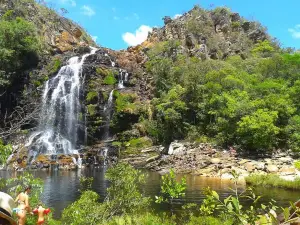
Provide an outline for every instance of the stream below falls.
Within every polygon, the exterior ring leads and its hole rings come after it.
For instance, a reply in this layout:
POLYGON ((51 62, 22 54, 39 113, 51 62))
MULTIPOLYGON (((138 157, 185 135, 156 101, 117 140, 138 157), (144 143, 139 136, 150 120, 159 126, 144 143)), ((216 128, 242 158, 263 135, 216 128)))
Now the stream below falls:
MULTIPOLYGON (((34 176, 41 178, 44 182, 44 190, 42 194, 42 200, 46 205, 46 206, 54 209, 54 218, 60 218, 63 209, 76 200, 77 200, 80 195, 79 190, 79 180, 80 176, 94 177, 93 190, 97 192, 100 196, 102 202, 106 194, 106 189, 109 185, 109 182, 105 178, 105 168, 100 168, 94 169, 90 168, 88 169, 73 171, 64 171, 60 170, 54 171, 33 171, 34 176)), ((200 204, 204 197, 201 191, 203 188, 210 187, 214 190, 217 191, 222 199, 233 193, 229 188, 233 188, 233 184, 229 181, 223 181, 217 178, 209 178, 191 175, 186 175, 187 181, 187 187, 186 194, 184 197, 175 200, 173 208, 180 213, 180 206, 186 203, 196 203, 200 204)), ((300 191, 287 190, 275 188, 269 188, 259 187, 254 189, 256 193, 263 196, 262 202, 267 202, 271 199, 276 200, 278 206, 288 206, 290 201, 294 202, 298 200, 300 195, 300 191)), ((161 175, 156 172, 144 171, 147 175, 146 183, 142 188, 145 195, 154 198, 154 196, 159 194, 160 188, 161 175)), ((0 171, 0 177, 13 177, 22 172, 4 171, 0 171)), ((170 210, 169 205, 159 205, 154 203, 153 206, 157 211, 166 212, 170 210)), ((246 187, 240 186, 238 191, 243 191, 246 187)), ((247 202, 242 202, 246 205, 247 205, 247 202)), ((178 174, 178 178, 182 177, 178 174)))

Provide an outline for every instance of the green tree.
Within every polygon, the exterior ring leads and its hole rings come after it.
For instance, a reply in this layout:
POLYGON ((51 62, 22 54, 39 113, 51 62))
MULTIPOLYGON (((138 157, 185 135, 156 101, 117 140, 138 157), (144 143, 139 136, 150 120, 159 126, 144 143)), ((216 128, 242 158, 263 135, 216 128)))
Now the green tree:
POLYGON ((141 185, 145 183, 145 176, 142 172, 135 169, 130 165, 125 163, 118 163, 117 165, 109 169, 106 174, 106 178, 110 181, 110 186, 107 190, 107 195, 105 201, 106 212, 108 212, 107 218, 109 218, 116 215, 120 215, 126 213, 134 213, 141 212, 146 209, 149 204, 149 198, 143 196, 140 190, 141 185))
POLYGON ((239 138, 239 142, 245 147, 251 149, 270 149, 276 142, 276 136, 279 132, 279 128, 275 124, 278 117, 278 112, 274 111, 270 111, 266 109, 259 109, 252 114, 242 117, 240 122, 238 124, 237 134, 239 138))
POLYGON ((0 22, 0 86, 4 86, 9 84, 16 78, 17 74, 15 72, 21 69, 25 69, 33 65, 31 64, 36 62, 36 55, 39 48, 39 42, 37 38, 36 32, 33 24, 27 21, 20 17, 14 18, 13 15, 13 11, 8 11, 5 15, 1 17, 0 22))
POLYGON ((163 176, 162 177, 161 192, 161 196, 156 196, 156 203, 166 202, 171 204, 172 205, 173 204, 173 200, 180 197, 185 196, 186 184, 186 179, 184 176, 181 180, 181 182, 177 182, 175 173, 173 169, 171 169, 169 173, 163 176))

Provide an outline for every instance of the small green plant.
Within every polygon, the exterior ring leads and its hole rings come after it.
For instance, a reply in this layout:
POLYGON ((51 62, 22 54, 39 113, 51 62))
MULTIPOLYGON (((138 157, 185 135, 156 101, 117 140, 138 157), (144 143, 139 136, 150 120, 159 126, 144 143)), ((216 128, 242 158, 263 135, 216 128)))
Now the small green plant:
POLYGON ((86 101, 89 102, 91 102, 97 100, 98 96, 98 93, 95 91, 90 91, 92 92, 88 92, 86 97, 86 101))
POLYGON ((163 195, 159 196, 155 196, 156 200, 155 202, 157 203, 161 203, 164 202, 169 203, 172 205, 174 199, 177 198, 184 196, 185 196, 186 184, 186 179, 184 176, 181 180, 181 182, 177 182, 174 170, 172 168, 169 173, 163 176, 162 177, 161 194, 163 195))
POLYGON ((296 162, 295 160, 294 165, 296 169, 300 170, 300 160, 297 161, 296 162))
POLYGON ((113 73, 110 73, 104 78, 103 83, 103 84, 108 85, 113 85, 117 83, 117 79, 115 77, 113 73))
POLYGON ((1 140, 0 138, 0 165, 1 165, 5 164, 9 156, 11 155, 12 151, 12 146, 8 144, 9 145, 4 145, 1 140))
POLYGON ((94 179, 93 177, 89 177, 81 176, 80 179, 80 187, 79 189, 81 193, 82 193, 88 190, 91 190, 92 188, 93 179, 94 179))
POLYGON ((96 109, 97 105, 89 104, 87 107, 88 112, 90 116, 94 116, 96 113, 96 109))

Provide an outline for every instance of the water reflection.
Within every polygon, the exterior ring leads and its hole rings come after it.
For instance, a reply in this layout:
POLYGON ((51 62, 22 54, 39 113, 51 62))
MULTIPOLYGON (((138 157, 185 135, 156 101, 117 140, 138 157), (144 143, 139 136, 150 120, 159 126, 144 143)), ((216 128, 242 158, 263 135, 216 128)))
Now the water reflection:
MULTIPOLYGON (((38 177, 44 180, 44 190, 42 194, 42 201, 49 207, 53 207, 55 210, 54 217, 59 218, 63 209, 80 197, 79 188, 79 180, 80 176, 94 177, 93 190, 97 192, 100 196, 102 202, 106 195, 106 190, 109 184, 107 180, 105 180, 105 169, 101 168, 98 169, 87 169, 75 171, 64 171, 60 170, 46 171, 34 171, 33 174, 38 177)), ((200 204, 204 197, 201 191, 208 186, 217 191, 222 199, 227 197, 233 192, 229 189, 234 187, 232 182, 224 181, 214 178, 207 178, 191 175, 187 175, 187 188, 186 195, 183 197, 174 201, 174 208, 177 212, 184 203, 192 202, 200 204)), ((295 202, 299 197, 300 192, 273 188, 265 188, 261 187, 255 189, 256 193, 263 196, 262 202, 267 202, 271 199, 275 199, 279 205, 284 206, 288 205, 290 201, 295 202)), ((154 172, 145 172, 147 175, 147 182, 142 188, 143 192, 148 196, 154 197, 154 196, 159 194, 160 187, 161 175, 154 172)), ((3 171, 0 171, 0 177, 15 177, 18 173, 11 173, 3 171)), ((153 204, 154 208, 159 211, 164 210, 168 210, 169 205, 163 205, 153 204)), ((245 186, 239 186, 238 188, 239 192, 245 190, 245 186)), ((180 180, 182 176, 177 176, 178 180, 180 180)))

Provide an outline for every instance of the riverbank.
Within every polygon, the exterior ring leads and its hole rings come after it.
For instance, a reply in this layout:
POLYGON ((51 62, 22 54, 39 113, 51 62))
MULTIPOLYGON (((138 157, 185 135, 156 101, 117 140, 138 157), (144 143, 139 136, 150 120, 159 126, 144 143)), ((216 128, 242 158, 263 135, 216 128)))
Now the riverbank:
POLYGON ((300 179, 300 172, 294 165, 297 160, 297 156, 290 151, 284 152, 279 151, 262 155, 255 154, 250 155, 242 154, 232 149, 229 151, 223 149, 219 149, 209 144, 184 142, 172 142, 168 149, 161 146, 156 146, 141 150, 139 154, 133 154, 123 155, 121 161, 129 162, 129 163, 138 168, 144 168, 161 173, 162 174, 167 173, 172 167, 177 173, 198 175, 206 177, 215 177, 223 179, 229 179, 233 178, 231 174, 233 170, 237 172, 241 178, 244 178, 254 174, 261 175, 273 174, 284 180, 291 181, 299 177, 300 179))

